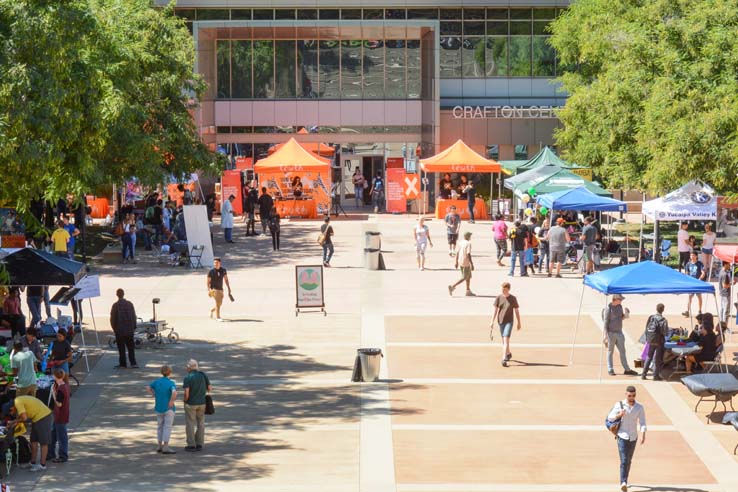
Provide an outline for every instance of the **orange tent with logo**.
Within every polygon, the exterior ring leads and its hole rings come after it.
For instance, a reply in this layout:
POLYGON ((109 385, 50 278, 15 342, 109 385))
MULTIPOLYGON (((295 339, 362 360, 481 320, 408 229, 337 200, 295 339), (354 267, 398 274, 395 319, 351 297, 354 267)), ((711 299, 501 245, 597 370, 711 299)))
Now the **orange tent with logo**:
MULTIPOLYGON (((304 148, 309 151, 317 155, 322 156, 329 157, 335 155, 335 150, 332 146, 322 143, 307 142, 299 144, 304 148)), ((271 155, 275 152, 279 150, 284 144, 278 144, 273 146, 268 149, 268 154, 271 155)), ((296 133, 304 135, 309 133, 304 127, 296 133)))
POLYGON ((421 169, 426 172, 446 172, 469 173, 497 173, 501 171, 501 167, 499 163, 492 159, 486 159, 473 150, 460 139, 450 147, 436 155, 428 158, 420 160, 421 169))
POLYGON ((279 149, 270 156, 264 159, 258 160, 254 166, 254 172, 259 173, 266 172, 270 173, 281 172, 322 171, 328 172, 330 169, 330 160, 317 156, 298 143, 293 137, 288 142, 281 144, 279 149))

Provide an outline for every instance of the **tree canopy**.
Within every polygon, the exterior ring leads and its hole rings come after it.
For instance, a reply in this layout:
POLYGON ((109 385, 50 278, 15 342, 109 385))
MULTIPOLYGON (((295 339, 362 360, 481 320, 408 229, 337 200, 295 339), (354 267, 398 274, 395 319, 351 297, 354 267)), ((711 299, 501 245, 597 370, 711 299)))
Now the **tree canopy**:
POLYGON ((194 44, 185 24, 174 15, 173 7, 154 10, 146 0, 0 0, 0 201, 24 210, 32 198, 41 196, 53 200, 68 193, 84 194, 101 184, 120 182, 132 176, 151 184, 196 170, 212 171, 221 166, 217 156, 201 142, 191 112, 205 86, 193 72, 194 44))
POLYGON ((738 21, 738 0, 578 0, 553 23, 551 40, 564 66, 577 67, 560 78, 570 97, 559 114, 564 126, 554 136, 568 158, 577 163, 590 166, 610 187, 631 187, 660 192, 671 190, 690 179, 699 178, 724 191, 731 191, 738 183, 738 21))

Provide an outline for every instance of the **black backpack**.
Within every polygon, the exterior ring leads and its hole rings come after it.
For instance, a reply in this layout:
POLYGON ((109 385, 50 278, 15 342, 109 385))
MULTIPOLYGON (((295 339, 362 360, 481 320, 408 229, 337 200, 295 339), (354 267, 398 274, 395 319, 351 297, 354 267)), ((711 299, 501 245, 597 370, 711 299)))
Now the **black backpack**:
POLYGON ((31 448, 28 439, 24 436, 18 436, 16 439, 16 446, 11 445, 10 449, 14 456, 15 461, 19 464, 23 464, 31 462, 31 448))
POLYGON ((645 332, 646 341, 650 343, 657 342, 665 337, 668 327, 665 318, 660 315, 651 315, 648 320, 645 332))

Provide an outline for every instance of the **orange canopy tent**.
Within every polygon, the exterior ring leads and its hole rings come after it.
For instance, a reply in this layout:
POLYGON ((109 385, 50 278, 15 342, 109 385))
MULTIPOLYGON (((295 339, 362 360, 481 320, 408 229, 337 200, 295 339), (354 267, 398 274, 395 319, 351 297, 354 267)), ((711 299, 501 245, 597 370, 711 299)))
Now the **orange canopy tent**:
POLYGON ((473 173, 497 173, 501 171, 501 167, 499 163, 492 159, 487 159, 481 156, 459 139, 450 147, 436 155, 428 158, 420 160, 421 169, 426 172, 450 172, 473 173))
MULTIPOLYGON (((303 148, 309 151, 315 153, 316 155, 329 157, 335 155, 335 150, 332 146, 322 143, 305 142, 300 144, 303 148)), ((271 155, 275 152, 279 150, 284 144, 278 144, 273 146, 268 149, 268 154, 271 155)), ((309 133, 304 127, 296 133, 303 135, 309 133)))
POLYGON ((283 172, 330 171, 330 160, 317 156, 298 143, 294 138, 290 138, 290 140, 280 146, 279 150, 268 157, 257 161, 253 168, 256 173, 264 172, 269 173, 283 172))

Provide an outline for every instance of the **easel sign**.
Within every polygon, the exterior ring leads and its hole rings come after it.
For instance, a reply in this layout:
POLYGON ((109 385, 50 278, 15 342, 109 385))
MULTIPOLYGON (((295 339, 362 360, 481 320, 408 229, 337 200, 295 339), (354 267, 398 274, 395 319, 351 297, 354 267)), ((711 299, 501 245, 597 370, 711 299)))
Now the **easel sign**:
MULTIPOLYGON (((73 302, 77 302, 81 313, 82 302, 84 299, 88 299, 91 317, 92 319, 95 332, 96 342, 96 346, 99 347, 100 345, 98 332, 92 304, 92 298, 100 297, 100 292, 99 275, 88 275, 81 279, 74 287, 75 289, 79 289, 79 291, 75 296, 73 302)), ((82 334, 82 340, 84 348, 86 349, 84 334, 82 334)), ((85 350, 85 361, 87 356, 85 350)), ((82 326, 80 322, 80 330, 82 326)))
POLYGON ((326 315, 324 299, 323 269, 323 265, 304 265, 295 267, 296 279, 295 287, 296 291, 296 317, 303 309, 318 309, 326 315))

